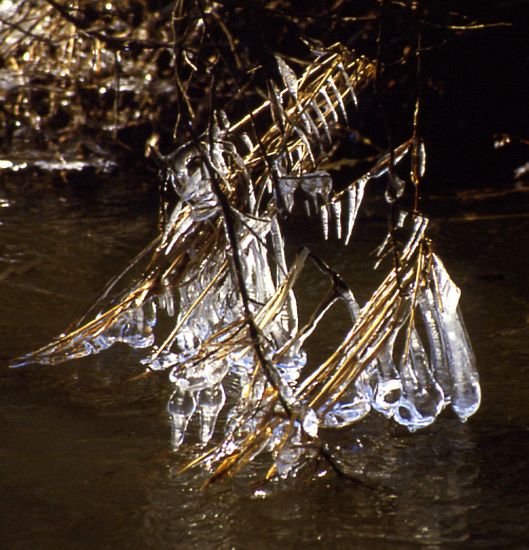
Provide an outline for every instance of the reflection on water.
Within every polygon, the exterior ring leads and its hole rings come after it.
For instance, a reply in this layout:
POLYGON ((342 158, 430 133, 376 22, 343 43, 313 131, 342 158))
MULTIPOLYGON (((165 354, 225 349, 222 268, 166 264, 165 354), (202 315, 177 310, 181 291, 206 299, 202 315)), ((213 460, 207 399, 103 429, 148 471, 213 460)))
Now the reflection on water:
POLYGON ((385 432, 386 422, 368 419, 368 430, 359 428, 340 436, 344 462, 351 470, 385 489, 359 487, 345 480, 325 478, 308 483, 300 482, 264 487, 252 484, 251 474, 235 491, 230 487, 215 488, 205 493, 189 489, 191 481, 174 477, 169 470, 166 478, 157 478, 150 495, 152 506, 144 518, 162 546, 168 545, 182 535, 199 547, 209 542, 213 547, 270 548, 277 542, 290 548, 305 544, 322 548, 347 547, 355 540, 354 546, 372 547, 374 543, 396 547, 410 543, 433 544, 464 542, 472 538, 472 516, 482 503, 479 485, 479 458, 468 430, 451 421, 432 434, 412 436, 385 432))
MULTIPOLYGON (((54 367, 7 370, 6 358, 31 350, 66 328, 90 303, 106 281, 143 247, 153 232, 152 204, 146 204, 143 190, 131 191, 117 182, 88 199, 68 189, 7 185, 0 196, 8 205, 0 210, 1 365, 0 370, 0 539, 7 548, 45 547, 254 548, 287 547, 345 548, 474 547, 522 547, 529 539, 529 406, 527 291, 528 258, 518 252, 529 227, 524 219, 444 224, 435 239, 451 273, 463 291, 462 306, 478 360, 484 395, 482 409, 465 425, 446 412, 436 424, 414 435, 373 415, 348 431, 328 431, 327 438, 348 471, 369 483, 368 487, 326 475, 308 483, 302 480, 262 486, 258 484, 266 459, 251 465, 238 480, 200 491, 200 471, 176 477, 177 468, 196 451, 193 442, 172 453, 166 406, 172 390, 162 374, 141 378, 140 352, 117 346, 100 355, 54 367)), ((385 231, 384 223, 365 221, 355 230, 360 249, 326 248, 317 251, 334 264, 367 295, 374 284, 363 260, 385 231)), ((320 336, 309 351, 309 360, 320 359, 340 336, 342 318, 337 314, 324 338, 320 336)), ((308 272, 301 306, 309 309, 320 292, 308 272)))

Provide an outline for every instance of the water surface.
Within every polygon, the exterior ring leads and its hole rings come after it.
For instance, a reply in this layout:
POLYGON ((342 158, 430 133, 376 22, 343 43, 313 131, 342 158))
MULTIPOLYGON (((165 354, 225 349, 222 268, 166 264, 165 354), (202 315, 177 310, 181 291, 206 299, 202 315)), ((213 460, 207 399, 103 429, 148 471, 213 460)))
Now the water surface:
MULTIPOLYGON (((61 332, 87 308, 109 278, 121 270, 155 233, 155 198, 142 186, 118 181, 87 189, 62 184, 46 185, 19 180, 3 183, 0 207, 0 545, 5 548, 370 548, 476 548, 525 547, 529 546, 529 316, 527 238, 529 219, 510 216, 513 206, 506 205, 500 216, 463 222, 442 202, 432 222, 431 235, 453 278, 463 290, 462 307, 478 361, 483 393, 482 409, 464 425, 446 410, 434 425, 414 435, 374 414, 350 430, 328 432, 328 439, 346 468, 375 487, 371 489, 328 475, 312 481, 298 480, 262 485, 258 482, 266 458, 250 466, 239 478, 204 491, 199 488, 204 476, 198 471, 179 477, 174 472, 195 450, 192 443, 176 454, 170 450, 170 425, 165 409, 171 390, 164 374, 141 378, 140 353, 119 345, 100 355, 51 367, 7 368, 7 359, 38 347, 61 332)), ((349 249, 335 243, 321 245, 316 226, 301 222, 292 227, 293 247, 303 238, 344 276, 364 300, 375 286, 368 256, 386 231, 382 218, 362 219, 349 249)), ((345 327, 339 313, 308 349, 313 362, 328 352, 345 327)), ((304 274, 301 309, 309 310, 326 284, 313 270, 304 274)))

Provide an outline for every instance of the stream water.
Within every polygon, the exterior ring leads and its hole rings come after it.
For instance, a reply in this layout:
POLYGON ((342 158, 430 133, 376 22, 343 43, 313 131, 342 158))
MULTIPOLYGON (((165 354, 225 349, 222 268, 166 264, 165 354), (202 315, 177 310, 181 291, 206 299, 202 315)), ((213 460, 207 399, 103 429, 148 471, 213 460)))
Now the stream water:
MULTIPOLYGON (((198 470, 176 477, 176 469, 196 451, 192 443, 172 453, 166 404, 172 390, 164 374, 142 377, 141 353, 118 345, 96 356, 51 367, 7 368, 8 359, 43 345, 85 311, 110 277, 118 273, 155 233, 156 197, 143 186, 120 181, 98 186, 46 185, 20 178, 3 181, 0 194, 0 548, 198 548, 202 549, 337 548, 529 548, 529 314, 527 238, 529 219, 519 214, 520 204, 503 205, 501 212, 472 221, 459 219, 449 203, 439 203, 432 218, 431 235, 455 282, 462 288, 462 309, 477 358, 483 394, 481 410, 464 425, 446 410, 433 426, 413 434, 373 413, 351 429, 328 432, 328 441, 347 469, 370 484, 373 488, 328 475, 309 481, 299 479, 259 485, 266 457, 257 461, 234 480, 201 490, 204 475, 198 470)), ((362 219, 347 250, 337 243, 322 244, 315 224, 293 223, 293 241, 302 239, 346 277, 362 300, 374 287, 368 254, 378 245, 386 230, 383 218, 362 219)), ((344 325, 339 315, 313 341, 308 360, 317 360, 331 349, 344 325)), ((309 271, 302 283, 301 306, 308 309, 326 284, 309 271)))

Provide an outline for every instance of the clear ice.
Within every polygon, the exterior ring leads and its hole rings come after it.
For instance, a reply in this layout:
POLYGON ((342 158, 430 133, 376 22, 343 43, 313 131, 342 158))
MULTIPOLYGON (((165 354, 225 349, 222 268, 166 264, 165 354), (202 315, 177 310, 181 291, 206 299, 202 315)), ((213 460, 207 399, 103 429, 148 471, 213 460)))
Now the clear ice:
MULTIPOLYGON (((293 211, 297 195, 301 195, 319 216, 326 239, 332 222, 338 238, 348 245, 369 180, 389 173, 389 162, 398 163, 408 151, 409 143, 384 156, 369 172, 336 194, 330 174, 317 168, 324 135, 331 142, 332 121, 338 122, 337 107, 346 118, 345 99, 357 101, 352 82, 341 63, 304 102, 304 83, 282 59, 276 58, 285 89, 275 93, 263 109, 276 122, 265 136, 275 156, 270 163, 259 158, 260 145, 244 131, 232 136, 228 119, 222 113, 199 143, 188 143, 166 158, 165 185, 179 198, 171 207, 164 201, 160 215, 161 234, 155 250, 157 264, 109 309, 77 331, 20 360, 19 365, 32 361, 50 364, 99 352, 118 342, 149 351, 141 362, 150 370, 166 371, 173 390, 166 409, 171 420, 173 448, 178 449, 189 435, 203 445, 222 439, 214 457, 219 460, 245 448, 250 458, 266 449, 272 454, 279 477, 293 476, 303 462, 315 454, 313 442, 323 428, 342 428, 363 420, 372 410, 414 431, 430 425, 448 404, 464 423, 480 405, 480 385, 473 352, 459 308, 460 291, 435 253, 425 262, 422 247, 428 220, 422 216, 400 211, 394 227, 410 236, 398 252, 403 264, 398 273, 393 265, 386 280, 362 308, 342 280, 329 269, 332 287, 301 328, 294 286, 310 255, 305 248, 288 264, 280 217, 293 211), (350 316, 351 328, 340 345, 322 364, 309 367, 304 345, 337 302, 345 303, 350 316), (174 328, 162 338, 158 333, 161 316, 170 319, 174 328), (219 187, 229 202, 231 226, 224 215, 219 187), (228 228, 234 231, 237 247, 233 249, 228 228), (372 321, 373 333, 358 331, 372 321), (253 440, 255 433, 267 433, 267 437, 253 440), (219 417, 225 419, 221 430, 217 425, 219 417)), ((404 193, 405 182, 391 172, 386 197, 392 203, 404 193)), ((378 264, 392 257, 393 237, 390 232, 378 250, 378 264)), ((419 149, 420 172, 424 163, 424 148, 419 149)))

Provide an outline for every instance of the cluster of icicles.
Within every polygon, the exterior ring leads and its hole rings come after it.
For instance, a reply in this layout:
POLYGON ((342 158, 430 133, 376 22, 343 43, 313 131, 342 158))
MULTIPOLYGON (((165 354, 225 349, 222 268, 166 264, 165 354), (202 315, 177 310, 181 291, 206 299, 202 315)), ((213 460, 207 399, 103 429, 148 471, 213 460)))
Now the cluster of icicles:
MULTIPOLYGON (((167 159, 166 186, 178 196, 177 204, 163 206, 163 231, 156 247, 156 265, 128 291, 116 306, 98 315, 94 320, 18 362, 54 363, 99 352, 118 342, 150 350, 142 362, 151 371, 167 370, 174 390, 168 405, 173 433, 173 446, 177 449, 191 432, 204 446, 214 437, 219 443, 205 461, 211 465, 238 453, 247 462, 264 450, 271 450, 279 476, 295 473, 321 428, 345 427, 364 418, 373 409, 413 431, 430 425, 448 404, 463 422, 480 407, 480 387, 473 353, 458 306, 460 293, 438 256, 425 250, 426 217, 401 212, 395 228, 408 233, 408 240, 398 252, 404 266, 392 266, 386 281, 361 308, 349 287, 335 288, 300 327, 294 286, 310 255, 304 248, 288 266, 280 217, 292 211, 297 195, 307 199, 307 210, 320 216, 325 239, 333 226, 337 237, 348 244, 367 183, 389 173, 389 157, 382 158, 372 170, 341 192, 335 194, 329 174, 318 169, 318 147, 332 131, 332 122, 347 99, 355 99, 352 79, 344 77, 346 63, 334 52, 321 56, 301 81, 294 82, 293 71, 281 60, 279 66, 286 89, 275 93, 275 100, 267 102, 273 120, 281 120, 262 138, 260 147, 274 153, 273 167, 264 168, 259 149, 246 133, 231 134, 244 124, 230 125, 220 113, 202 142, 183 146, 167 159), (330 359, 320 365, 308 365, 304 346, 332 307, 342 301, 349 311, 352 329, 330 359), (212 179, 217 177, 230 204, 237 248, 229 238, 228 223, 212 179), (328 75, 304 105, 303 86, 311 84, 307 74, 317 80, 321 66, 328 75), (161 311, 174 320, 173 329, 163 339, 155 332, 161 311), (373 308, 378 329, 359 338, 357 325, 364 322, 373 308), (248 309, 259 335, 258 342, 248 328, 248 309), (238 279, 233 259, 236 254, 242 271, 238 279), (384 310, 384 292, 388 293, 387 303, 397 304, 384 310), (247 304, 240 289, 243 278, 247 304), (403 288, 398 289, 398 268, 403 288), (258 358, 257 345, 265 358, 258 358)), ((391 231, 378 252, 380 261, 391 256, 391 231)), ((409 142, 396 150, 391 161, 398 164, 411 148, 409 142)), ((397 187, 385 197, 391 202, 404 191, 397 187)))
MULTIPOLYGON (((395 320, 391 335, 375 358, 330 409, 322 406, 322 411, 306 411, 302 427, 315 437, 319 427, 342 428, 363 419, 372 409, 413 431, 430 425, 448 404, 463 422, 476 412, 480 403, 480 387, 474 356, 458 305, 461 292, 451 279, 439 257, 432 255, 431 282, 416 295, 416 321, 408 335, 403 334, 409 321, 409 314, 395 320), (409 340, 407 352, 397 351, 396 344, 407 336, 409 340)), ((174 447, 182 443, 190 420, 195 416, 199 421, 199 439, 205 445, 212 436, 217 418, 226 401, 225 382, 233 391, 236 386, 241 393, 249 387, 251 378, 255 375, 255 356, 248 344, 218 360, 203 360, 198 350, 210 338, 242 316, 242 307, 233 278, 229 276, 203 299, 190 315, 190 308, 220 270, 224 259, 220 254, 189 284, 179 289, 180 313, 175 316, 179 328, 170 350, 142 361, 153 370, 170 369, 169 377, 175 388, 168 408, 172 421, 174 447)), ((261 220, 259 230, 249 229, 241 241, 245 279, 255 304, 264 304, 273 297, 287 272, 283 254, 283 240, 275 217, 266 224, 261 220), (268 262, 265 240, 268 236, 278 260, 275 276, 268 262)), ((332 304, 328 304, 315 314, 310 327, 297 337, 298 321, 294 294, 291 290, 282 313, 262 329, 266 338, 267 353, 278 369, 283 393, 295 403, 295 389, 306 365, 306 356, 301 346, 314 331, 332 304)), ((146 307, 150 310, 148 328, 139 312, 134 323, 126 325, 129 330, 148 329, 144 341, 135 334, 122 334, 120 340, 133 345, 151 345, 150 329, 156 305, 151 300, 146 307)), ((362 309, 350 290, 338 298, 346 303, 354 325, 362 309)), ((265 377, 260 375, 260 384, 253 384, 250 402, 257 409, 266 385, 265 377)), ((169 292, 158 297, 158 306, 174 316, 173 296, 169 292)), ((241 409, 240 394, 228 416, 226 430, 233 429, 241 409)), ((426 219, 421 216, 414 224, 425 230, 426 219)), ((223 344, 222 337, 209 345, 223 344)), ((253 417, 250 423, 258 425, 258 418, 253 417)), ((254 312, 259 319, 259 307, 254 312)))

